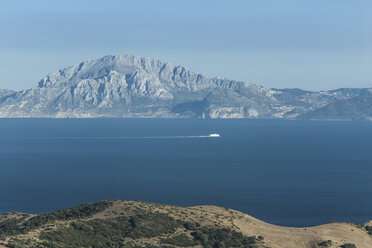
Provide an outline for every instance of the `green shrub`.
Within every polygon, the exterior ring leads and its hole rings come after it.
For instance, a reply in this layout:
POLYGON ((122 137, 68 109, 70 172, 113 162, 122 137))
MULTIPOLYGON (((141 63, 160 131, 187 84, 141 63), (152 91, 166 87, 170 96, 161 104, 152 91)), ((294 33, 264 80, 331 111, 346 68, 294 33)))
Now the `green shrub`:
POLYGON ((251 248, 255 247, 256 241, 255 236, 249 237, 245 237, 242 233, 238 232, 225 228, 219 229, 205 228, 201 228, 194 232, 191 233, 195 240, 199 242, 203 247, 217 247, 215 248, 224 247, 236 247, 251 248))
POLYGON ((343 245, 341 245, 341 248, 356 248, 356 245, 351 243, 347 243, 343 245))
POLYGON ((140 210, 134 215, 129 217, 121 215, 105 219, 94 219, 86 218, 104 210, 112 204, 113 202, 105 201, 91 204, 86 204, 73 208, 33 217, 28 220, 25 217, 21 219, 13 219, 0 222, 0 236, 2 239, 11 236, 28 232, 39 227, 43 227, 37 241, 28 240, 24 241, 12 238, 9 243, 9 247, 14 248, 67 248, 109 248, 113 247, 130 248, 171 248, 175 246, 182 247, 202 246, 206 248, 240 247, 245 248, 252 248, 256 247, 256 237, 246 237, 242 233, 226 228, 200 227, 200 224, 192 221, 186 222, 175 219, 166 214, 160 213, 141 213, 140 210), (128 242, 127 238, 137 239, 158 237, 161 242, 162 246, 156 246, 149 244, 145 244, 141 246, 128 242), (57 229, 50 228, 49 224, 54 224, 56 221, 64 221, 65 225, 57 225, 57 229), (174 234, 179 228, 187 232, 191 232, 191 237, 185 234, 174 234))
POLYGON ((370 236, 371 234, 372 236, 372 226, 365 226, 365 228, 370 236))
MULTIPOLYGON (((193 222, 187 222, 182 225, 188 230, 196 230, 197 226, 197 224, 193 222)), ((199 225, 200 227, 200 224, 199 225)))
POLYGON ((328 247, 332 245, 332 241, 330 240, 325 241, 321 242, 317 245, 324 247, 328 247))
POLYGON ((0 223, 0 235, 4 235, 8 236, 11 235, 24 234, 43 225, 54 222, 58 220, 65 220, 78 219, 88 217, 94 214, 102 211, 109 207, 112 203, 108 201, 95 202, 97 203, 84 204, 73 208, 56 211, 52 213, 45 214, 33 217, 26 221, 24 219, 20 219, 16 220, 14 219, 6 221, 0 223))
POLYGON ((77 221, 71 222, 70 226, 53 231, 45 231, 40 234, 40 239, 44 240, 50 244, 58 244, 64 247, 120 247, 123 242, 124 238, 129 237, 134 239, 155 237, 161 235, 174 233, 178 227, 182 227, 182 223, 164 214, 144 214, 130 217, 130 218, 121 216, 114 219, 103 220, 99 219, 86 221, 77 221))
POLYGON ((132 228, 127 237, 136 238, 147 237, 145 238, 155 237, 159 235, 171 233, 175 232, 176 228, 181 227, 182 223, 169 216, 165 214, 160 213, 158 214, 141 214, 133 216, 130 218, 129 222, 132 228))
POLYGON ((181 234, 170 238, 164 239, 161 240, 162 243, 167 244, 184 247, 188 247, 197 245, 198 243, 192 239, 190 239, 187 235, 183 234, 181 234))

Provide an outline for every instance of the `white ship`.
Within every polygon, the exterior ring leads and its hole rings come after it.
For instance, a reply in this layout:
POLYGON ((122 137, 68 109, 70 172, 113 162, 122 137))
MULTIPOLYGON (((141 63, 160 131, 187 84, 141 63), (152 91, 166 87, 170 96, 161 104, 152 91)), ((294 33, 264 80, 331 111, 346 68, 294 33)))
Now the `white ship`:
POLYGON ((210 134, 209 133, 209 137, 220 137, 220 134, 214 133, 210 134))

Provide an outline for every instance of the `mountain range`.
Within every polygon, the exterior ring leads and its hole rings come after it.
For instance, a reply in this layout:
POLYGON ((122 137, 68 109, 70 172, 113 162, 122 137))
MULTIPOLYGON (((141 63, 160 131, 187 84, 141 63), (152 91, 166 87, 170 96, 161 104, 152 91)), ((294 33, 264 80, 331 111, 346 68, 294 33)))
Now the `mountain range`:
POLYGON ((211 78, 194 72, 184 67, 162 62, 155 59, 126 55, 122 56, 106 56, 98 59, 86 61, 49 74, 42 79, 31 89, 16 91, 0 89, 0 118, 96 118, 100 117, 129 118, 192 118, 272 118, 295 119, 331 120, 372 120, 372 88, 345 88, 327 91, 307 91, 299 89, 269 89, 253 83, 232 80, 220 77, 211 78))

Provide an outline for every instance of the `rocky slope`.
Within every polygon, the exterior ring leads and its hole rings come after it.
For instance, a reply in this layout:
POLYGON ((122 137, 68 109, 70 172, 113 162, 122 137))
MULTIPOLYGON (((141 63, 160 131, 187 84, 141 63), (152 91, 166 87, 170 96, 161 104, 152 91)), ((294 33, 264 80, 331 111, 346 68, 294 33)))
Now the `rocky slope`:
MULTIPOLYGON (((158 117, 162 118, 173 117, 224 118, 307 118, 307 113, 312 113, 311 118, 318 119, 316 110, 338 102, 361 96, 371 96, 372 89, 342 89, 320 92, 312 92, 295 89, 267 89, 256 84, 219 78, 209 78, 180 66, 176 66, 153 59, 133 56, 107 56, 94 60, 86 61, 78 65, 72 66, 47 75, 32 89, 15 92, 0 90, 0 117, 130 117, 158 117)), ((359 116, 342 116, 347 119, 370 119, 370 113, 359 116)))
POLYGON ((1 102, 1 101, 5 101, 6 99, 10 97, 14 94, 18 94, 16 93, 18 92, 9 90, 1 89, 0 90, 0 104, 1 102))
POLYGON ((328 120, 372 120, 372 96, 356 96, 349 99, 346 99, 331 103, 325 106, 310 112, 303 114, 297 118, 305 119, 328 120))
POLYGON ((82 205, 74 208, 61 210, 51 213, 37 216, 17 213, 11 213, 0 215, 0 247, 64 247, 68 248, 87 247, 145 247, 149 248, 172 247, 211 247, 286 248, 347 247, 370 248, 372 244, 372 222, 361 225, 342 223, 333 223, 314 227, 302 228, 296 228, 277 226, 260 221, 250 216, 234 210, 212 206, 178 207, 151 203, 115 200, 117 201, 104 201, 82 205))

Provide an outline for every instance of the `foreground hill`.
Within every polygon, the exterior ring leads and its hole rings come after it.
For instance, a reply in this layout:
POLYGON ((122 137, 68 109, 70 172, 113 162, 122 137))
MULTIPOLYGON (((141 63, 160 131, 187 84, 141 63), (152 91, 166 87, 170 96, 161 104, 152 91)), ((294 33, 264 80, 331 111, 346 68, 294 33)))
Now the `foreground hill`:
POLYGON ((281 227, 269 224, 237 211, 220 207, 212 206, 180 207, 149 203, 128 201, 102 201, 42 215, 32 215, 16 213, 11 213, 0 215, 0 247, 64 247, 68 248, 81 247, 146 247, 150 248, 165 247, 238 247, 262 248, 264 247, 281 248, 351 247, 366 248, 372 247, 372 223, 361 225, 342 223, 333 223, 314 227, 302 228, 281 227))
POLYGON ((194 72, 184 67, 162 62, 155 59, 127 56, 107 56, 97 59, 88 61, 51 73, 45 77, 31 89, 20 91, 14 91, 0 90, 0 117, 39 117, 62 118, 71 117, 75 118, 84 117, 142 117, 175 118, 179 117, 216 118, 247 118, 326 119, 329 104, 333 119, 359 119, 368 120, 372 119, 371 105, 357 108, 363 112, 350 115, 337 113, 344 113, 344 106, 351 110, 349 106, 337 104, 356 97, 372 97, 372 89, 341 89, 329 91, 313 92, 296 89, 268 89, 252 83, 237 81, 219 77, 211 78, 194 72), (336 108, 330 104, 335 104, 336 108))

